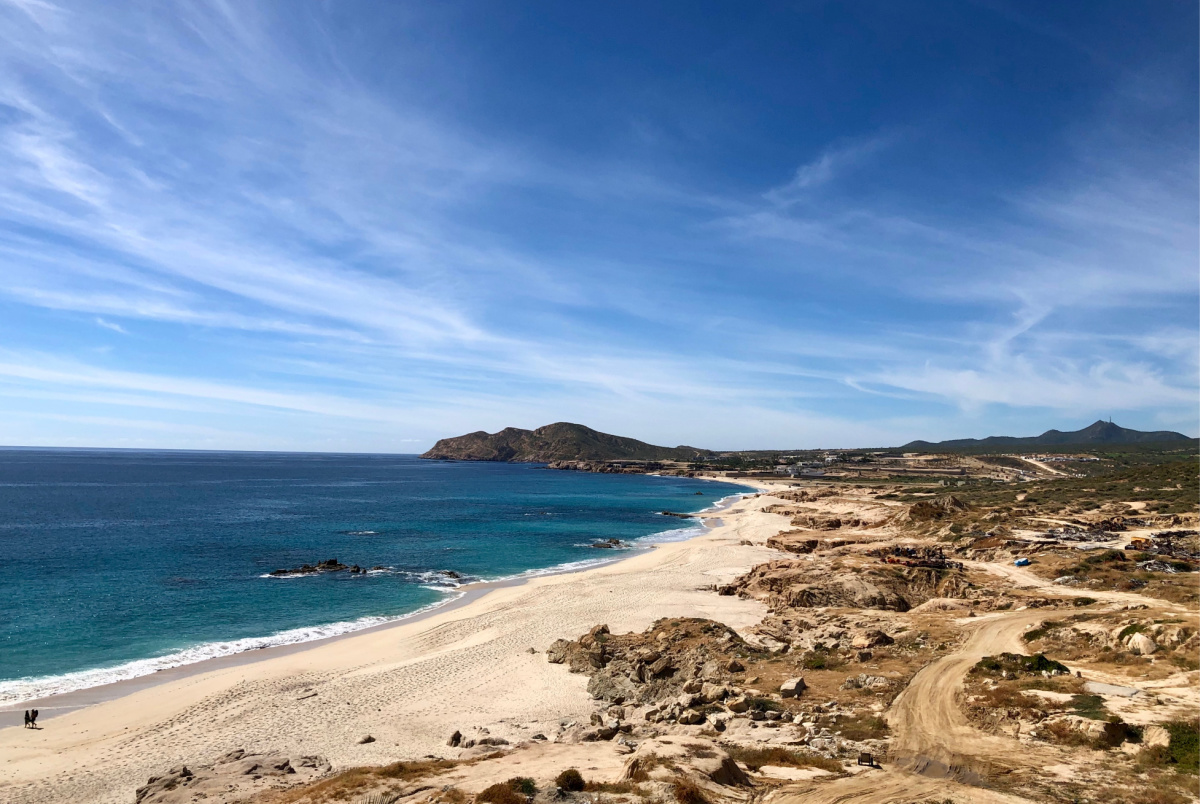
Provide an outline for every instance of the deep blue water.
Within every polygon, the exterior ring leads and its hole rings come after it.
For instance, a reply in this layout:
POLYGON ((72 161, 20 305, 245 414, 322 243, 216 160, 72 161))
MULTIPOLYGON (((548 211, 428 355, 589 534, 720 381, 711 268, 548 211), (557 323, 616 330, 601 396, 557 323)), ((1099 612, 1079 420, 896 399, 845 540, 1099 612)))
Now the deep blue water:
POLYGON ((588 546, 597 539, 654 540, 688 535, 695 525, 658 511, 698 511, 745 487, 699 480, 554 471, 535 465, 429 462, 411 456, 133 451, 62 451, 0 450, 0 703, 84 687, 257 646, 302 641, 358 628, 447 600, 456 587, 437 572, 450 569, 470 580, 499 578, 614 557, 613 553, 588 546), (264 577, 268 572, 329 559, 387 570, 360 576, 343 572, 292 578, 264 577))

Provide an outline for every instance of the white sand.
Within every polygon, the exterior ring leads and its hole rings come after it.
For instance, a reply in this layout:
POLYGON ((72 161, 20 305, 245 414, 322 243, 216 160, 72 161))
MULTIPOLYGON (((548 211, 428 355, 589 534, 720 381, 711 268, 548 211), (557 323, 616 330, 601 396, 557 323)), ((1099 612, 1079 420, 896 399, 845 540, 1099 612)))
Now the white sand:
POLYGON ((0 730, 0 800, 7 802, 133 802, 135 789, 152 775, 179 764, 203 764, 234 748, 326 756, 337 768, 437 755, 455 756, 444 744, 455 728, 470 738, 482 727, 515 743, 541 731, 553 738, 562 719, 586 719, 593 710, 584 676, 569 674, 564 666, 547 664, 542 651, 558 637, 575 638, 597 623, 607 623, 615 633, 643 629, 662 616, 712 617, 739 629, 758 622, 766 613, 760 604, 702 589, 732 579, 777 554, 762 547, 739 545, 744 538, 759 544, 789 524, 785 517, 760 511, 770 498, 750 498, 719 514, 724 524, 687 542, 669 543, 614 565, 575 574, 534 579, 517 587, 496 589, 467 605, 423 619, 322 643, 294 653, 220 669, 197 666, 198 673, 47 720, 40 732, 16 727, 0 730), (358 746, 357 737, 370 733, 377 742, 358 746))

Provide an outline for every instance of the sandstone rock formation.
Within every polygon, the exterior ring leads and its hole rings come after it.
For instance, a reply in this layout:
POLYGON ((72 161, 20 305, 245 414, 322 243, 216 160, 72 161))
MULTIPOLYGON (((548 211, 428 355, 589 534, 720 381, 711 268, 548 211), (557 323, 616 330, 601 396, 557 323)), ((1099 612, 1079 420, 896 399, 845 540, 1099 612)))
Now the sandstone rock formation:
POLYGON ((267 788, 288 786, 318 778, 331 770, 330 765, 324 758, 309 756, 295 757, 273 754, 253 754, 239 748, 224 755, 211 765, 195 766, 177 766, 158 776, 152 777, 136 791, 136 804, 188 804, 196 800, 210 799, 215 801, 240 800, 267 788))

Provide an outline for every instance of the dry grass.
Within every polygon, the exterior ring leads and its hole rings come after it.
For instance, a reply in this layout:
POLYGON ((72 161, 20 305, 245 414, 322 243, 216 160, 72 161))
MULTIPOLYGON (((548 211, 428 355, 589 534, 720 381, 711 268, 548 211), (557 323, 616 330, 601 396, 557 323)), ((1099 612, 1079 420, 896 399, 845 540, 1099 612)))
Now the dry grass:
POLYGON ((777 766, 802 768, 811 767, 837 773, 842 772, 842 766, 839 762, 819 756, 806 754, 779 746, 759 747, 725 746, 731 757, 756 773, 762 766, 777 766))
POLYGON ((440 760, 424 760, 408 762, 397 762, 380 766, 368 766, 350 769, 329 778, 280 793, 271 799, 272 804, 325 804, 329 802, 347 802, 370 793, 391 793, 398 787, 387 782, 410 783, 423 778, 441 773, 451 768, 470 764, 497 756, 493 754, 464 761, 440 760))
POLYGON ((646 790, 630 781, 620 782, 588 782, 584 788, 586 792, 615 795, 633 795, 642 798, 647 798, 650 794, 646 790))
POLYGON ((516 791, 507 783, 497 783, 486 788, 476 796, 476 801, 488 804, 527 804, 527 797, 516 791))
POLYGON ((855 741, 882 739, 886 737, 890 730, 885 720, 877 716, 869 715, 857 715, 852 717, 839 720, 837 726, 843 738, 855 741))
POLYGON ((678 804, 711 804, 704 790, 692 780, 682 776, 676 778, 672 784, 672 793, 678 804))

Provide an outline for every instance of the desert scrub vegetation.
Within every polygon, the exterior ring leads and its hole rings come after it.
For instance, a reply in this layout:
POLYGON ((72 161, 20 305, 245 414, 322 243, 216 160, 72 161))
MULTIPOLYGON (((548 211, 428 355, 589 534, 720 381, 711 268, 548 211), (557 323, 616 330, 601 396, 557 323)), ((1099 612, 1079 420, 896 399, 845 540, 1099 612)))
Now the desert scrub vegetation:
POLYGON ((621 796, 632 795, 641 798, 649 798, 650 794, 648 790, 630 781, 621 781, 619 782, 588 782, 585 788, 585 792, 621 796))
POLYGON ((765 712, 770 711, 783 711, 784 708, 781 703, 773 699, 764 697, 751 697, 746 699, 746 703, 751 711, 765 712))
POLYGON ((1039 653, 1030 656, 1008 653, 1003 653, 996 656, 985 656, 971 668, 970 673, 974 675, 1001 676, 1016 677, 1020 675, 1041 675, 1045 673, 1052 675, 1068 675, 1069 671, 1066 666, 1039 653))
POLYGON ((731 758, 741 763, 751 770, 757 772, 764 766, 773 766, 807 768, 816 768, 839 774, 844 770, 838 761, 819 756, 802 753, 780 746, 743 746, 725 745, 726 749, 731 758))
POLYGON ((555 779, 555 785, 565 791, 572 792, 578 792, 584 790, 586 781, 577 769, 571 768, 561 772, 555 779))
POLYGON ((854 741, 875 740, 882 739, 888 736, 890 729, 886 722, 883 718, 873 715, 855 715, 837 720, 836 728, 843 738, 854 741))
POLYGON ((1181 774, 1200 775, 1200 720, 1186 721, 1180 720, 1162 724, 1169 734, 1169 742, 1167 746, 1156 746, 1144 748, 1139 757, 1139 765, 1144 768, 1151 767, 1161 767, 1170 768, 1181 774))
POLYGON ((678 804, 711 804, 704 790, 693 780, 681 776, 676 778, 672 784, 672 794, 678 804))
POLYGON ((537 794, 537 788, 533 780, 527 777, 514 777, 503 783, 494 784, 486 788, 476 796, 476 801, 488 804, 525 804, 537 794))
MULTIPOLYGON (((1087 475, 1083 477, 1043 477, 1021 484, 1019 492, 1026 496, 1015 506, 1017 490, 1010 484, 1000 483, 967 484, 954 490, 954 495, 976 509, 992 509, 1013 517, 1093 511, 1107 504, 1136 500, 1147 502, 1145 513, 1153 515, 1185 514, 1197 511, 1200 497, 1200 471, 1196 464, 1194 448, 1163 450, 1135 450, 1123 446, 1120 452, 1093 451, 1100 461, 1070 464, 1070 472, 1087 475)), ((1025 464, 1007 456, 979 456, 980 460, 993 465, 1028 468, 1025 464)), ((923 496, 909 493, 888 497, 907 502, 917 502, 923 496)), ((974 514, 964 514, 963 518, 970 520, 974 514)))
POLYGON ((391 782, 409 782, 440 773, 451 768, 473 763, 494 755, 463 761, 445 760, 441 759, 397 762, 379 766, 368 766, 349 769, 329 778, 284 792, 277 800, 281 804, 303 801, 318 804, 322 802, 345 801, 371 793, 375 794, 388 795, 394 791, 377 789, 391 782))

